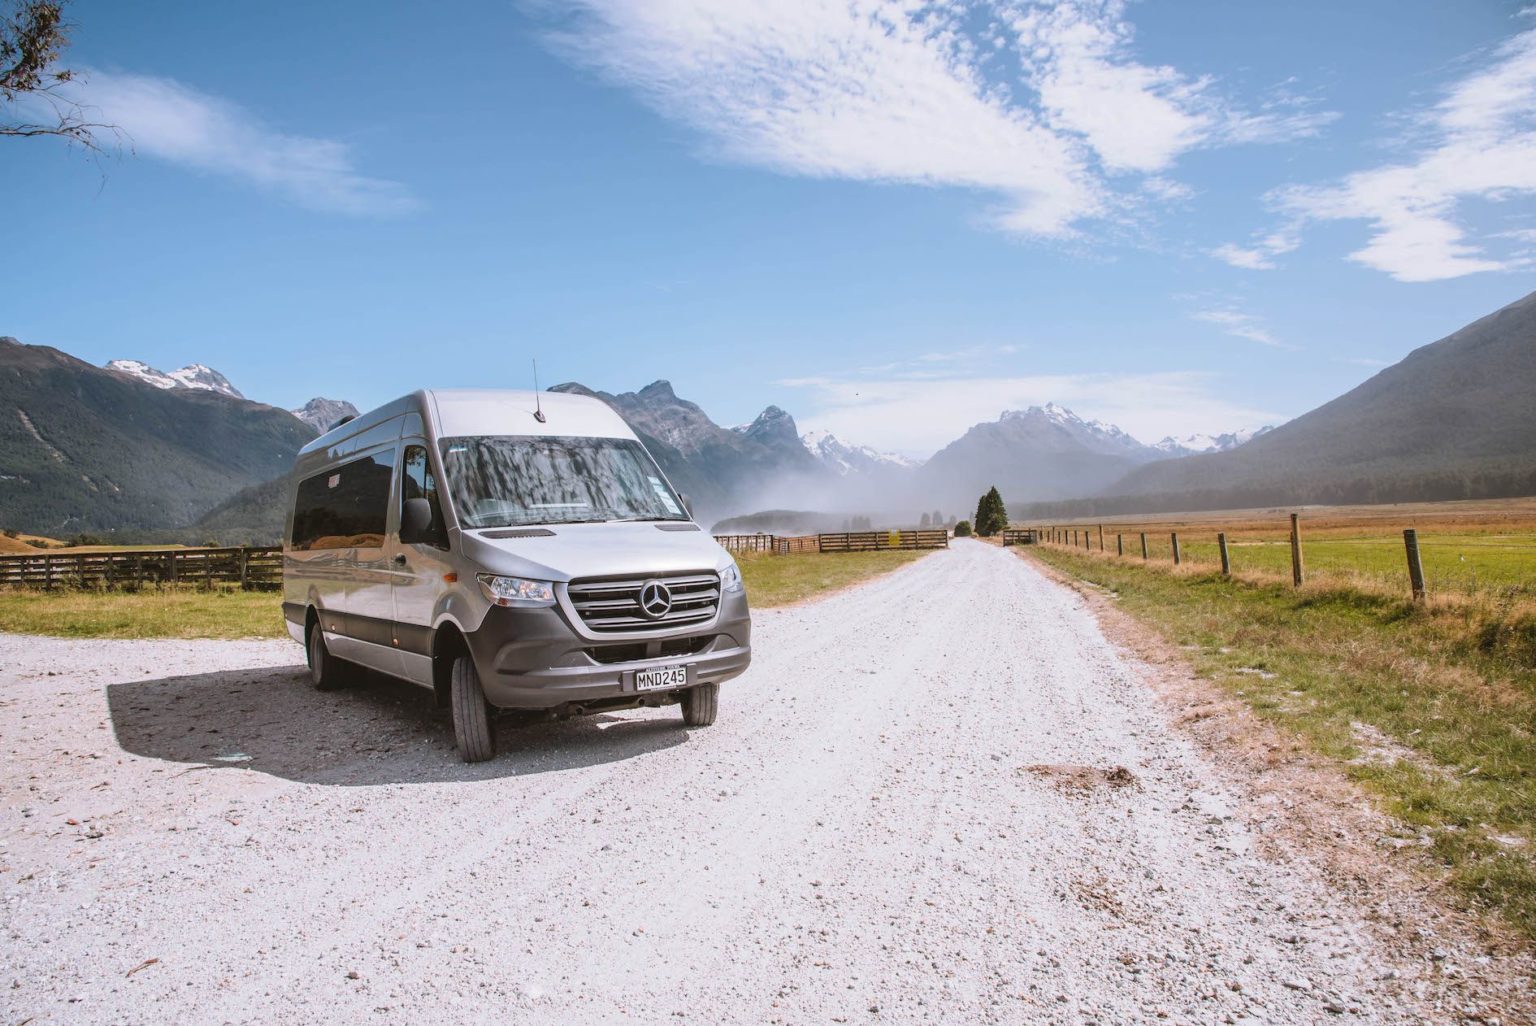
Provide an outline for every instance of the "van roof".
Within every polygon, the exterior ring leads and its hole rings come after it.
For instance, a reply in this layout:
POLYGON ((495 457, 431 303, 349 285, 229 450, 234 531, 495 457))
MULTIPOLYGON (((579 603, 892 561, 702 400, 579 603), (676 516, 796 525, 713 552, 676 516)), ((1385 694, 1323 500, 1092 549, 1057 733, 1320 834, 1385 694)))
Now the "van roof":
POLYGON ((384 404, 328 431, 301 448, 300 455, 329 449, 388 420, 409 413, 422 414, 433 426, 438 437, 489 435, 635 438, 634 434, 621 417, 599 398, 570 393, 488 389, 424 389, 384 404), (535 418, 535 409, 542 409, 544 422, 535 418))

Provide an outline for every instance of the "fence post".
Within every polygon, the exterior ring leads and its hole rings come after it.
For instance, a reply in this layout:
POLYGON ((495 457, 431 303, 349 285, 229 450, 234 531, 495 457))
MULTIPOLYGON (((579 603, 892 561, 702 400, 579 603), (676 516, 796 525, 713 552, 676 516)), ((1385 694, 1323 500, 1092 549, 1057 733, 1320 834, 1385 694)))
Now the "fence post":
POLYGON ((1181 552, 1177 532, 1171 532, 1171 539, 1173 562, 1175 566, 1181 565, 1181 552))
POLYGON ((1218 542, 1221 566, 1221 572, 1223 577, 1230 577, 1231 573, 1227 536, 1224 532, 1218 532, 1218 542))
POLYGON ((1298 513, 1290 514, 1291 528, 1290 540, 1293 577, 1293 586, 1300 587, 1304 579, 1301 542, 1298 513))
POLYGON ((1101 552, 1105 551, 1104 536, 1104 530, 1102 525, 1098 525, 1098 533, 1099 547, 1101 552))
POLYGON ((1425 600, 1425 587, 1423 571, 1416 533, 1415 529, 1405 529, 1403 532, 1413 599, 1416 603, 1425 600))
POLYGON ((248 584, 248 570, 249 552, 247 548, 243 547, 239 550, 239 585, 241 591, 247 590, 248 584))
POLYGON ((1145 532, 1140 532, 1140 539, 1141 553, 1143 560, 1147 560, 1149 556, 1147 538, 1145 532))
POLYGON ((1124 553, 1123 540, 1123 533, 1117 533, 1117 556, 1123 557, 1124 553))

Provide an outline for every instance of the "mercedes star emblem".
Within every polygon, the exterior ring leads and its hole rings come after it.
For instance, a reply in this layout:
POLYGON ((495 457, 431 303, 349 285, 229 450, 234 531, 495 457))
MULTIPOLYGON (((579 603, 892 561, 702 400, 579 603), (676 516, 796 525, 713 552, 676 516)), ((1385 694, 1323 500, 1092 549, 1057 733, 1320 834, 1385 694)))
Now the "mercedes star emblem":
POLYGON ((641 610, 650 619, 659 619, 667 614, 672 606, 672 596, 670 591, 665 585, 658 581, 649 581, 642 586, 639 597, 641 610))

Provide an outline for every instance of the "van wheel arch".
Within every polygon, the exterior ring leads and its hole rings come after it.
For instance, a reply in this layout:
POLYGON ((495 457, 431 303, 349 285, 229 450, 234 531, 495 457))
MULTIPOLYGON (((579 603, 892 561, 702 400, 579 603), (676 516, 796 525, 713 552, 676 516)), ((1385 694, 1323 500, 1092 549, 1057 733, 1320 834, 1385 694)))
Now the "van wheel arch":
POLYGON ((448 708, 451 700, 451 685, 453 664, 458 657, 470 655, 469 647, 457 625, 449 622, 440 626, 434 633, 432 659, 433 688, 436 704, 440 708, 448 708))

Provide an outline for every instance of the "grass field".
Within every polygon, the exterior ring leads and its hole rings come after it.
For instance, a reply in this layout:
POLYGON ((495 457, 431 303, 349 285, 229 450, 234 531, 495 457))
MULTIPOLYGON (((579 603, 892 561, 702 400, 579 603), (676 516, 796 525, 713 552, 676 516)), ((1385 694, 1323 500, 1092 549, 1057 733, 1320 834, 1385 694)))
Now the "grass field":
MULTIPOLYGON (((1379 589, 1319 581, 1294 590, 1288 581, 1224 580, 1213 570, 1173 569, 1169 562, 1117 558, 1109 529, 1109 555, 1047 545, 1019 550, 1110 592, 1122 609, 1186 650, 1197 672, 1244 699, 1259 714, 1300 736, 1317 752, 1374 793, 1409 829, 1399 842, 1436 860, 1462 894, 1504 914, 1529 937, 1536 938, 1536 613, 1522 586, 1516 595, 1483 594, 1417 605, 1379 589)), ((1354 566, 1365 545, 1342 538, 1354 566)), ((1519 574, 1505 568, 1505 579, 1520 583, 1519 574)))
POLYGON ((798 602, 898 568, 929 554, 924 551, 888 551, 820 554, 812 553, 784 555, 738 554, 736 558, 746 581, 749 600, 754 608, 768 608, 798 602))
MULTIPOLYGON (((275 638, 285 636, 278 593, 183 588, 125 591, 0 591, 0 632, 83 638, 275 638)), ((896 568, 924 554, 898 551, 847 554, 743 555, 738 557, 753 608, 767 608, 799 601, 896 568)))
MULTIPOLYGON (((1352 507, 1300 507, 1304 567, 1308 576, 1404 594, 1409 586, 1402 530, 1415 528, 1429 592, 1448 594, 1536 597, 1536 499, 1501 500, 1352 507)), ((1270 580, 1290 579, 1289 510, 1272 509, 1175 515, 1150 519, 1112 518, 1103 520, 1062 522, 1056 525, 1086 532, 1096 551, 1102 524, 1106 549, 1114 553, 1118 534, 1128 556, 1140 557, 1140 533, 1146 532, 1151 561, 1171 562, 1171 532, 1178 532, 1183 560, 1199 568, 1220 566, 1216 532, 1226 532, 1234 573, 1270 580)), ((1011 526, 1041 526, 1033 522, 1011 526)))
POLYGON ((49 635, 76 638, 208 638, 231 639, 285 636, 277 592, 183 589, 146 589, 135 592, 85 590, 25 591, 0 589, 0 632, 49 635))

